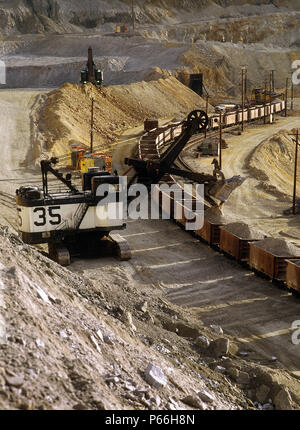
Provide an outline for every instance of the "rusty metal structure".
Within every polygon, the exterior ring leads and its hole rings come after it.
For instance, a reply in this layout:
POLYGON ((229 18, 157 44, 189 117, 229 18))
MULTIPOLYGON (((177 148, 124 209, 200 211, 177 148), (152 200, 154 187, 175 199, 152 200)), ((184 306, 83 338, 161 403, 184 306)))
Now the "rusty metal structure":
POLYGON ((300 260, 298 259, 296 260, 287 260, 286 277, 286 281, 288 288, 292 289, 300 294, 300 260))
POLYGON ((256 271, 266 276, 271 280, 276 281, 285 281, 286 279, 287 259, 297 258, 297 256, 277 255, 274 253, 265 250, 261 248, 253 241, 250 245, 249 266, 256 271))

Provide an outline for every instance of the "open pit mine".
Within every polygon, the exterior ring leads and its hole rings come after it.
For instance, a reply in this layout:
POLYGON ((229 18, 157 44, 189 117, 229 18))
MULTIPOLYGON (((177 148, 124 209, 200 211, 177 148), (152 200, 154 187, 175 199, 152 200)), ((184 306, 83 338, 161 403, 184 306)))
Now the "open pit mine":
POLYGON ((300 409, 300 41, 300 5, 298 0, 271 1, 167 0, 91 0, 87 2, 63 0, 0 1, 0 121, 2 160, 0 175, 0 410, 96 410, 104 424, 137 427, 148 421, 150 425, 194 424, 209 411, 267 411, 300 409))

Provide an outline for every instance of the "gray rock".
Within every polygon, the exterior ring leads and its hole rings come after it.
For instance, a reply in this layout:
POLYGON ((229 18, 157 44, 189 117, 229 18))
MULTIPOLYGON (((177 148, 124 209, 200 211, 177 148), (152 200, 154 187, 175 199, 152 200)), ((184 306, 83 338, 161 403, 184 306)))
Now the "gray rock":
POLYGON ((215 370, 215 372, 223 374, 226 372, 226 368, 222 366, 218 365, 217 365, 214 370, 215 370))
POLYGON ((102 342, 104 342, 104 338, 102 333, 100 329, 96 332, 96 333, 98 337, 101 341, 102 342))
POLYGON ((274 410, 274 406, 270 403, 267 403, 262 406, 262 410, 274 410))
POLYGON ((202 390, 198 392, 197 393, 198 397, 202 400, 207 403, 213 403, 215 399, 215 397, 207 391, 206 390, 202 390))
POLYGON ((210 351, 214 357, 221 357, 228 354, 229 350, 230 343, 228 339, 226 338, 220 338, 210 343, 210 351))
POLYGON ((45 346, 45 344, 41 339, 37 338, 36 341, 36 345, 39 347, 44 348, 45 346))
POLYGON ((96 349, 100 354, 101 352, 101 350, 99 345, 96 339, 93 335, 90 335, 90 338, 96 349))
POLYGON ((66 339, 64 338, 68 338, 68 335, 65 330, 61 330, 59 333, 61 338, 66 339))
POLYGON ((216 334, 221 335, 223 334, 223 330, 220 326, 216 325, 210 325, 210 327, 216 334))
POLYGON ((167 379, 163 372, 159 367, 154 365, 150 362, 145 372, 145 380, 151 385, 158 389, 160 389, 165 386, 166 386, 167 382, 167 379))
POLYGON ((127 381, 126 381, 124 385, 124 389, 131 392, 135 391, 135 387, 127 381))
POLYGON ((250 377, 248 373, 246 372, 240 371, 237 379, 236 382, 239 384, 245 385, 250 383, 250 377))
POLYGON ((202 400, 196 396, 192 395, 189 395, 187 396, 181 400, 181 401, 187 405, 200 410, 204 410, 206 409, 206 405, 202 402, 202 400))
POLYGON ((105 382, 108 384, 115 384, 115 385, 119 383, 120 382, 120 378, 116 376, 108 376, 105 378, 105 382))
POLYGON ((167 405, 167 409, 170 410, 178 410, 178 409, 173 403, 169 402, 167 405))
POLYGON ((180 408, 180 407, 175 399, 176 398, 170 397, 169 400, 169 404, 173 405, 175 407, 170 409, 172 410, 179 410, 180 408))
POLYGON ((276 395, 274 399, 274 403, 276 410, 292 410, 294 409, 291 397, 288 389, 287 388, 283 388, 285 389, 280 390, 278 394, 276 395))
POLYGON ((147 387, 139 387, 141 388, 137 388, 134 392, 135 395, 139 396, 143 396, 151 390, 147 387))
POLYGON ((257 388, 256 393, 256 398, 259 403, 264 403, 268 397, 269 393, 270 393, 270 389, 269 387, 265 385, 261 385, 261 386, 257 388))
POLYGON ((114 345, 114 337, 112 335, 108 334, 104 334, 103 338, 104 342, 110 345, 114 345))
POLYGON ((61 304, 61 300, 57 298, 50 293, 48 293, 48 297, 49 299, 52 303, 60 305, 61 304))
POLYGON ((200 348, 205 350, 205 349, 209 348, 210 344, 210 343, 209 339, 205 336, 204 336, 200 335, 202 336, 197 337, 195 341, 195 344, 200 347, 200 348))
POLYGON ((37 293, 38 295, 45 303, 50 304, 51 304, 51 303, 48 296, 45 292, 41 287, 37 286, 36 289, 37 287, 37 293))
POLYGON ((148 305, 147 301, 144 301, 137 305, 137 309, 142 312, 145 313, 146 313, 148 309, 148 305))

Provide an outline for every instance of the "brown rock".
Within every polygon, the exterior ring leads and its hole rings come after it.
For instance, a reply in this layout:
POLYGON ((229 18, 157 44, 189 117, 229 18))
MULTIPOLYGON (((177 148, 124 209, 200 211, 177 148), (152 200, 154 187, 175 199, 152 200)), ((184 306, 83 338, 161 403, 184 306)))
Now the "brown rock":
POLYGON ((204 410, 206 409, 206 405, 202 402, 202 400, 197 397, 192 395, 188 395, 183 399, 181 401, 189 406, 200 410, 204 410))
POLYGON ((269 387, 265 385, 261 385, 256 391, 256 398, 259 403, 264 403, 267 399, 270 392, 270 388, 269 387))
POLYGON ((214 357, 220 357, 228 354, 229 350, 230 344, 229 340, 226 338, 220 338, 210 343, 210 351, 214 357))
POLYGON ((284 388, 285 389, 280 390, 278 394, 276 395, 274 399, 274 403, 276 410, 293 410, 294 408, 293 406, 291 397, 288 389, 284 388))

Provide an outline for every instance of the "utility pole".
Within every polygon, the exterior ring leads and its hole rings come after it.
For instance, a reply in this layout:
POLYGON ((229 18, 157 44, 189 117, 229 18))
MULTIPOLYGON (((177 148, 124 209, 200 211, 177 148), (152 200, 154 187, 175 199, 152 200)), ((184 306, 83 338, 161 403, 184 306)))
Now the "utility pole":
POLYGON ((270 93, 270 123, 272 123, 275 116, 275 113, 272 117, 272 97, 273 93, 272 88, 273 84, 272 83, 273 75, 273 71, 271 71, 269 77, 270 83, 269 81, 270 93))
POLYGON ((288 96, 288 90, 289 78, 287 78, 286 81, 286 86, 285 101, 285 117, 287 117, 287 112, 288 96))
POLYGON ((91 120, 90 137, 90 149, 91 155, 93 152, 93 139, 94 121, 94 98, 92 98, 91 101, 91 120))
POLYGON ((134 5, 134 0, 132 0, 132 5, 131 3, 132 9, 132 27, 134 33, 135 31, 135 20, 134 5))
POLYGON ((219 121, 219 129, 220 135, 219 152, 219 168, 221 171, 222 167, 222 112, 220 112, 219 121))
POLYGON ((294 175, 293 194, 293 204, 292 211, 293 215, 296 215, 296 203, 297 183, 297 171, 298 159, 298 155, 299 135, 299 129, 297 129, 296 132, 296 134, 290 134, 290 136, 296 136, 296 139, 293 139, 296 145, 295 152, 295 156, 294 175))
POLYGON ((264 100, 264 124, 266 124, 266 110, 267 94, 267 80, 265 76, 265 85, 264 100))
MULTIPOLYGON (((207 93, 206 98, 206 114, 208 114, 208 104, 209 96, 207 93)), ((205 139, 207 136, 207 128, 205 128, 205 139)))
POLYGON ((244 130, 244 115, 245 97, 245 73, 246 69, 245 66, 242 66, 242 133, 244 130))
POLYGON ((291 110, 293 110, 294 106, 294 87, 293 78, 292 76, 291 83, 291 110))
POLYGON ((275 69, 273 69, 271 70, 272 82, 272 92, 275 92, 275 69))

